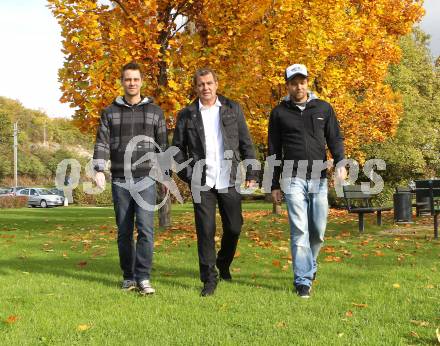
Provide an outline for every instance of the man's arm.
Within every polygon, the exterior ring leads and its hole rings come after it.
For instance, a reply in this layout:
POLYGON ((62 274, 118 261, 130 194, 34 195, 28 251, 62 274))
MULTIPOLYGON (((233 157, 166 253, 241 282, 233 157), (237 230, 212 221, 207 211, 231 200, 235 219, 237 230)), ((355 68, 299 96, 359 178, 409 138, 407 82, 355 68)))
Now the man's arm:
POLYGON ((95 176, 95 180, 98 186, 102 188, 105 184, 105 178, 104 171, 106 164, 107 160, 109 159, 110 151, 109 143, 110 133, 108 121, 108 115, 104 110, 101 115, 100 122, 97 131, 95 144, 94 148, 93 161, 94 170, 97 172, 95 176))
MULTIPOLYGON (((327 145, 334 160, 335 167, 337 163, 344 159, 344 138, 341 131, 340 126, 333 109, 329 104, 329 109, 328 118, 325 129, 325 134, 327 145)), ((345 180, 347 173, 345 167, 339 167, 336 172, 336 177, 341 180, 345 180)))
MULTIPOLYGON (((177 121, 173 136, 172 146, 178 147, 179 151, 174 157, 175 161, 180 164, 188 160, 187 145, 187 135, 185 124, 185 114, 182 110, 178 115, 177 121)), ((189 184, 191 181, 192 171, 192 167, 189 165, 177 173, 177 174, 183 181, 189 184)))
MULTIPOLYGON (((237 116, 238 130, 239 148, 241 159, 256 159, 255 150, 253 144, 246 122, 241 106, 237 104, 237 116)), ((246 174, 246 186, 249 186, 257 181, 259 176, 259 170, 252 170, 252 166, 248 166, 246 174)))
POLYGON ((162 153, 166 151, 168 147, 168 141, 167 132, 166 121, 164 116, 163 111, 160 111, 157 123, 155 127, 155 140, 161 149, 162 153))
MULTIPOLYGON (((270 115, 269 121, 268 132, 268 156, 275 155, 276 160, 281 160, 282 158, 281 130, 279 126, 278 119, 276 118, 276 114, 273 110, 270 115)), ((280 191, 280 181, 279 183, 281 172, 281 166, 274 166, 274 172, 272 182, 271 190, 276 190, 280 191)))

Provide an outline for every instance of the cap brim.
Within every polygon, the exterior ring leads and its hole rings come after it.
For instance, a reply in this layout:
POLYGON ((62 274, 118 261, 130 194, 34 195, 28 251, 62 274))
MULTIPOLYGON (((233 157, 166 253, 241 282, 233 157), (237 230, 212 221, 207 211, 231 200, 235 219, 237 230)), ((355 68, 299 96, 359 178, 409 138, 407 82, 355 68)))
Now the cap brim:
POLYGON ((296 73, 294 74, 285 80, 288 81, 299 75, 303 77, 308 78, 308 76, 301 73, 296 73))

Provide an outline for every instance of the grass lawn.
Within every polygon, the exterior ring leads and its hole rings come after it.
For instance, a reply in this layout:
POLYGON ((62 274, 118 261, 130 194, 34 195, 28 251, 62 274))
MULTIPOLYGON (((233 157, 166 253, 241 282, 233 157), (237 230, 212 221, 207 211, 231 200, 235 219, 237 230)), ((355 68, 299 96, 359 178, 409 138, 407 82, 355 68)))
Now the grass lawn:
POLYGON ((432 240, 432 218, 421 220, 410 227, 392 225, 392 214, 385 214, 383 228, 374 227, 374 216, 366 217, 366 234, 358 235, 356 215, 349 216, 343 211, 331 211, 325 245, 319 258, 320 269, 309 300, 300 299, 293 292, 287 215, 275 216, 270 214, 271 205, 262 203, 244 203, 245 222, 232 272, 233 283, 220 282, 214 297, 199 298, 200 287, 192 207, 188 204, 173 206, 173 227, 167 231, 156 231, 156 243, 152 281, 158 294, 143 298, 134 292, 122 292, 119 288, 121 278, 116 247, 113 208, 83 208, 70 206, 66 208, 0 210, 0 344, 9 345, 175 345, 436 345, 436 330, 440 324, 440 242, 432 240))

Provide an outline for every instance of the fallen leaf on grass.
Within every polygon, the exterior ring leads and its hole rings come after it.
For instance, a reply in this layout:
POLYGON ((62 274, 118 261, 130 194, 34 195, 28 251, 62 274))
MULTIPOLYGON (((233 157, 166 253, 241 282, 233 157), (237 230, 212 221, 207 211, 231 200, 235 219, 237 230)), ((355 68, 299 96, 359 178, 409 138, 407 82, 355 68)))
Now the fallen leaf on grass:
POLYGON ((236 251, 235 256, 234 254, 234 258, 236 258, 240 257, 241 254, 240 251, 236 251))
POLYGON ((336 251, 334 247, 332 246, 327 246, 325 247, 321 250, 325 253, 335 253, 336 251))
POLYGON ((273 266, 277 267, 281 267, 281 264, 279 260, 273 260, 272 263, 273 266))
POLYGON ((426 286, 425 287, 425 288, 430 289, 434 289, 435 288, 434 285, 430 284, 426 286))
POLYGON ((392 285, 394 289, 395 287, 396 289, 400 288, 400 284, 399 283, 395 283, 392 285))
POLYGON ((437 340, 438 340, 440 344, 440 328, 437 328, 436 331, 437 340))
POLYGON ((91 328, 91 326, 87 324, 80 324, 79 326, 78 324, 77 330, 80 331, 85 331, 91 328))
POLYGON ((280 321, 276 323, 275 327, 278 328, 286 328, 287 326, 287 324, 285 322, 281 321, 280 321))
POLYGON ((385 256, 383 252, 378 250, 376 251, 375 252, 375 256, 377 257, 381 257, 385 256))
POLYGON ((81 268, 83 268, 87 265, 87 261, 82 261, 78 263, 77 266, 81 268))
POLYGON ((346 317, 353 317, 353 312, 350 310, 348 310, 345 314, 346 317))
POLYGON ((411 336, 418 338, 419 338, 419 336, 415 331, 411 331, 410 335, 411 333, 411 336))
POLYGON ((358 303, 354 303, 353 301, 352 305, 359 308, 364 308, 368 307, 368 304, 358 303))
POLYGON ((232 272, 236 273, 234 272, 240 272, 241 269, 239 268, 232 268, 232 272))
POLYGON ((337 335, 339 338, 343 336, 345 334, 343 333, 338 333, 337 335))
POLYGON ((337 256, 326 256, 324 260, 326 262, 340 262, 342 261, 341 257, 337 256))
POLYGON ((5 323, 9 324, 13 324, 17 322, 19 318, 18 316, 14 315, 10 315, 5 321, 5 323))
POLYGON ((429 326, 429 322, 425 321, 412 320, 410 321, 413 325, 414 324, 421 327, 425 327, 429 326))

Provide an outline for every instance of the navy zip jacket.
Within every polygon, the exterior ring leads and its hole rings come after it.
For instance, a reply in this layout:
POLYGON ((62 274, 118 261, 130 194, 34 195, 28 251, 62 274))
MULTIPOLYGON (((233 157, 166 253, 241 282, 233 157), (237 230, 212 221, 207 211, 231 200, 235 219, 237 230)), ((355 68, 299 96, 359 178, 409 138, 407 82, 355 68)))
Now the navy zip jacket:
MULTIPOLYGON (((309 98, 303 111, 287 97, 277 106, 271 112, 269 121, 268 138, 268 155, 276 155, 276 160, 282 160, 282 166, 275 166, 272 184, 272 190, 280 188, 280 176, 283 166, 285 160, 293 160, 292 177, 296 176, 298 165, 298 160, 303 160, 307 161, 306 179, 310 179, 312 175, 312 165, 314 160, 318 160, 323 162, 327 160, 326 151, 326 144, 329 149, 335 164, 344 159, 344 152, 343 137, 334 111, 330 104, 322 100, 318 99, 310 92, 309 98)), ((320 172, 321 178, 326 178, 326 171, 325 169, 320 172)))

